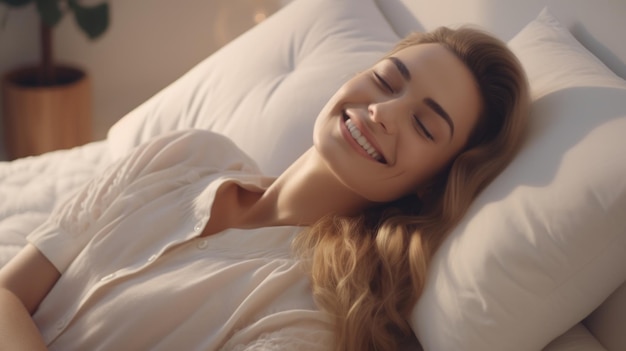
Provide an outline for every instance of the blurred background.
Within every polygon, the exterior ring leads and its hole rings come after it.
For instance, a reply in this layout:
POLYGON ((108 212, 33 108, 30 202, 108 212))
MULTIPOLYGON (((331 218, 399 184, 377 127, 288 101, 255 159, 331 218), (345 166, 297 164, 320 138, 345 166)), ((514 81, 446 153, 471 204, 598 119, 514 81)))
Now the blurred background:
MULTIPOLYGON (((243 32, 259 23, 291 0, 106 0, 110 8, 110 20, 108 28, 102 36, 92 41, 78 28, 73 16, 64 16, 61 21, 53 30, 55 60, 59 63, 68 63, 84 69, 90 75, 92 88, 92 140, 105 139, 108 128, 127 113, 180 76, 199 62, 243 32)), ((14 8, 0 2, 0 20, 3 24, 0 28, 0 74, 5 75, 7 71, 26 64, 36 63, 39 59, 39 18, 35 4, 14 8)), ((0 133, 0 160, 6 160, 4 141, 0 133)), ((101 0, 80 1, 86 6, 99 4, 101 0)))

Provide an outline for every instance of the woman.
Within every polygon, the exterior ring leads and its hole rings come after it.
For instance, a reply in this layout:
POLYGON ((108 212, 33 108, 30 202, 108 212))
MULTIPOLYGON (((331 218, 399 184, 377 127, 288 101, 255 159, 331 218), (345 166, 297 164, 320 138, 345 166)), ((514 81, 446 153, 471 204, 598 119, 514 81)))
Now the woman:
POLYGON ((49 219, 29 237, 29 244, 0 273, 0 332, 8 349, 44 349, 151 349, 392 350, 412 335, 407 320, 425 284, 428 262, 448 232, 456 225, 475 196, 508 164, 520 144, 528 105, 526 80, 518 62, 500 41, 473 29, 439 29, 433 32, 408 36, 383 60, 351 79, 330 99, 317 118, 313 133, 314 145, 275 180, 260 175, 252 162, 227 139, 204 131, 175 132, 146 143, 83 188, 78 194, 56 209, 49 219))

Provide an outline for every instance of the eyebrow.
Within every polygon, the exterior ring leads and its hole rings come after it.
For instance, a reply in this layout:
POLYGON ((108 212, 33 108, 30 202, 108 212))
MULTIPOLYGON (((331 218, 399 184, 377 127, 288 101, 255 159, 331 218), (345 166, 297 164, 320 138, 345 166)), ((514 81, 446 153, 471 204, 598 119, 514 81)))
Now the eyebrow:
POLYGON ((403 78, 407 81, 411 81, 411 75, 408 69, 404 63, 399 59, 396 57, 392 56, 388 58, 397 68, 401 74, 403 78))
MULTIPOLYGON (((454 134, 454 124, 448 113, 441 107, 441 105, 431 98, 428 97, 423 99, 424 103, 429 107, 447 123, 450 129, 450 140, 454 134)), ((397 57, 392 56, 388 58, 396 67, 404 79, 408 82, 411 80, 411 75, 408 69, 404 63, 397 57)))
POLYGON ((431 98, 428 97, 423 99, 424 103, 428 106, 447 123, 450 129, 450 140, 454 134, 454 124, 452 120, 446 111, 435 101, 431 98))

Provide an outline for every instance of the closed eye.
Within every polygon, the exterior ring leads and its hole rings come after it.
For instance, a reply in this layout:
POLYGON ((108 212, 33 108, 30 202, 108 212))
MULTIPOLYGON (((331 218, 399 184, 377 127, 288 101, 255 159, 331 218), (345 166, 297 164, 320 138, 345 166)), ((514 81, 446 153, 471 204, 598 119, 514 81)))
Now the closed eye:
POLYGON ((379 84, 380 84, 385 87, 385 89, 389 91, 391 94, 395 93, 393 89, 386 80, 381 77, 378 73, 374 72, 374 75, 379 84))
POLYGON ((417 116, 413 115, 413 117, 418 126, 422 131, 426 137, 432 141, 434 141, 434 137, 433 136, 423 123, 420 120, 417 116))

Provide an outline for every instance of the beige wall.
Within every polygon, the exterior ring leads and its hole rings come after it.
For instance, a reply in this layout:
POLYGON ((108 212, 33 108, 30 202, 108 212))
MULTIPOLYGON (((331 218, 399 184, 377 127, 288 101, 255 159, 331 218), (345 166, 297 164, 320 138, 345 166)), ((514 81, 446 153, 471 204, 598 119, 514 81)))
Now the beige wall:
MULTIPOLYGON (((57 61, 73 63, 85 67, 92 76, 94 96, 93 127, 95 140, 104 138, 109 127, 125 114, 168 84, 237 35, 255 25, 255 16, 259 19, 263 17, 263 12, 271 13, 289 0, 108 0, 111 7, 111 22, 108 31, 96 41, 89 41, 78 28, 71 16, 65 17, 54 32, 57 61)), ((37 18, 34 6, 10 11, 5 29, 0 31, 0 73, 20 64, 37 61, 37 18)), ((0 18, 7 8, 0 6, 0 18)))

